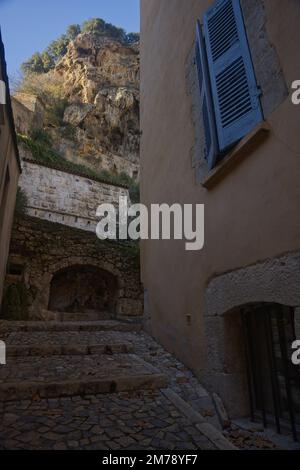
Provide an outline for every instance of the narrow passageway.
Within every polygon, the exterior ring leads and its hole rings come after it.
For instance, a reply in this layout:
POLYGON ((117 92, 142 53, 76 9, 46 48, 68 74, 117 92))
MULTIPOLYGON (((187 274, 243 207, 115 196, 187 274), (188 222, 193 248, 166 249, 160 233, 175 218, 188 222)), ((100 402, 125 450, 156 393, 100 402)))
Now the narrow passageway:
POLYGON ((186 450, 228 448, 234 447, 222 435, 211 398, 190 371, 142 331, 138 323, 123 323, 114 321, 78 322, 57 322, 2 323, 1 333, 7 340, 7 367, 0 370, 0 449, 137 449, 186 450))

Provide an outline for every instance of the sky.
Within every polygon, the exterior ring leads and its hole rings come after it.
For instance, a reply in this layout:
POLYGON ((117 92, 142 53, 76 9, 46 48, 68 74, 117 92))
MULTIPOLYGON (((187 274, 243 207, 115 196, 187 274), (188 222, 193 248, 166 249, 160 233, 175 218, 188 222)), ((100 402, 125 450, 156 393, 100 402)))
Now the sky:
POLYGON ((76 23, 80 24, 87 19, 97 17, 102 18, 107 22, 123 28, 128 32, 140 32, 139 0, 24 0, 0 0, 0 23, 5 50, 9 76, 13 78, 17 76, 20 65, 36 51, 41 51, 47 47, 50 42, 64 33, 69 25, 76 23))

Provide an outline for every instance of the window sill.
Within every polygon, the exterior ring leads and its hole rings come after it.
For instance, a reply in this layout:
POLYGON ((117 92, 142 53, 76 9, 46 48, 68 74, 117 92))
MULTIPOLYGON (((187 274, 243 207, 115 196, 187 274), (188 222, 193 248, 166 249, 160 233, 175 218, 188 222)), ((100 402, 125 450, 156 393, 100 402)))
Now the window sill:
POLYGON ((237 144, 223 160, 212 170, 209 173, 201 183, 203 187, 207 189, 211 189, 221 180, 229 173, 229 171, 255 150, 258 145, 268 137, 271 129, 269 124, 265 121, 260 124, 249 134, 237 144))

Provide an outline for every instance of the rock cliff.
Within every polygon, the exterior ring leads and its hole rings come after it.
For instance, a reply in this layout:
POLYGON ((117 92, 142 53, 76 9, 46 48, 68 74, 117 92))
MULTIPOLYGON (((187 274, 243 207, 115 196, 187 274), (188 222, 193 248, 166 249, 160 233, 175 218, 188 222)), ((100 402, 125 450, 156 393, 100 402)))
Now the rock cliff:
MULTIPOLYGON (((39 74, 38 79, 45 95, 45 83, 52 83, 61 88, 64 102, 61 117, 57 122, 47 118, 47 112, 44 124, 44 131, 50 136, 54 148, 61 157, 74 163, 83 165, 98 172, 105 170, 114 175, 125 173, 138 181, 139 174, 139 43, 125 44, 115 39, 96 35, 92 33, 81 33, 68 45, 67 52, 50 72, 39 74)), ((23 93, 17 93, 14 98, 23 105, 27 106, 24 95, 37 90, 24 87, 20 89, 23 93)), ((14 106, 16 123, 23 120, 18 120, 18 107, 14 106)), ((36 75, 30 84, 37 80, 36 75)), ((43 100, 43 94, 39 97, 43 100)))

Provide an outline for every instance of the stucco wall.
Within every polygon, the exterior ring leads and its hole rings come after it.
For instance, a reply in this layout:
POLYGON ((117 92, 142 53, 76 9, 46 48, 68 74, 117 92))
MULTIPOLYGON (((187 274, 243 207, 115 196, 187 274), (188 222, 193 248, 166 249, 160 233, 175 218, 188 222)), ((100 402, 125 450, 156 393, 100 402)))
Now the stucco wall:
MULTIPOLYGON (((3 284, 4 281, 9 250, 11 232, 12 226, 18 182, 20 171, 17 161, 13 144, 11 138, 8 138, 7 143, 6 153, 0 153, 0 156, 4 163, 1 176, 0 185, 0 209, 1 213, 0 230, 0 307, 2 302, 3 284), (6 183, 7 174, 9 176, 9 180, 7 184, 6 183)), ((0 137, 0 141, 2 138, 4 133, 0 137)))
MULTIPOLYGON (((191 164, 195 142, 195 132, 192 109, 194 104, 187 83, 186 72, 194 42, 196 20, 213 2, 209 0, 190 0, 186 2, 179 0, 142 0, 141 77, 141 163, 142 167, 141 190, 142 200, 145 204, 158 203, 205 203, 205 248, 200 252, 186 252, 183 241, 147 241, 142 243, 142 278, 147 294, 152 321, 152 331, 168 349, 177 355, 201 377, 209 368, 204 315, 204 293, 209 281, 219 274, 236 270, 288 252, 300 251, 300 222, 298 218, 300 194, 299 178, 300 172, 300 143, 299 139, 300 109, 293 105, 288 97, 282 98, 280 106, 269 106, 268 120, 271 130, 269 137, 235 167, 210 191, 197 184, 195 171, 191 164)), ((298 58, 300 3, 292 0, 264 0, 266 20, 265 25, 268 41, 272 44, 282 71, 282 75, 287 86, 300 77, 300 64, 298 58)), ((257 0, 248 0, 247 6, 255 5, 257 0)), ((218 334, 212 330, 210 334, 218 334)))
MULTIPOLYGON (((1 306, 3 287, 3 283, 5 275, 10 239, 17 189, 18 180, 20 172, 17 151, 14 144, 13 123, 11 119, 10 108, 10 103, 7 98, 7 103, 3 106, 4 122, 0 127, 0 306, 1 306)), ((4 47, 0 36, 0 79, 7 82, 6 68, 4 62, 4 47)))
POLYGON ((99 221, 96 217, 96 212, 99 205, 103 203, 117 205, 119 201, 119 196, 127 196, 130 202, 128 190, 123 188, 102 183, 69 173, 53 169, 23 160, 23 169, 19 184, 24 191, 27 197, 27 207, 26 211, 28 215, 74 227, 83 229, 87 231, 95 232, 96 226, 99 221))

